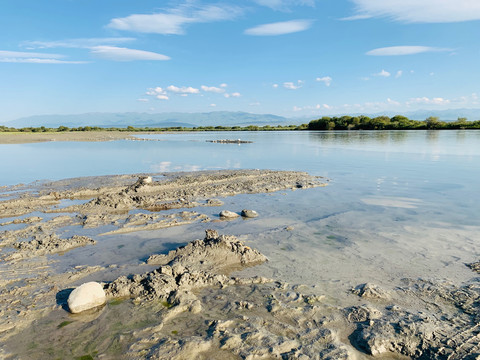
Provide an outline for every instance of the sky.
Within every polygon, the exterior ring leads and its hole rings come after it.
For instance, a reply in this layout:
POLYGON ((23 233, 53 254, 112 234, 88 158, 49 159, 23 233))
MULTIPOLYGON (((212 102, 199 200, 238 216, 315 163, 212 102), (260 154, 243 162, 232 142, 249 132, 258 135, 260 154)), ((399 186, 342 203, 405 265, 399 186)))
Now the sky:
POLYGON ((127 0, 2 0, 0 4, 0 123, 31 115, 88 113, 93 112, 188 112, 239 111, 274 114, 289 117, 315 117, 344 113, 406 112, 421 109, 480 108, 480 0, 252 0, 222 1, 192 0, 179 1, 127 0))

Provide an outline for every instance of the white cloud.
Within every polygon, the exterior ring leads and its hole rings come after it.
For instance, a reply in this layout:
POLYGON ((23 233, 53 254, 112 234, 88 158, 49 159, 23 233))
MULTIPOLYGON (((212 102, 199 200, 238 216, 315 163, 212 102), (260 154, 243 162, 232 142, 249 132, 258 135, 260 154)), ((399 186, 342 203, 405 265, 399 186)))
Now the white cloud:
POLYGON ((91 48, 91 53, 94 55, 104 59, 116 61, 126 61, 143 60, 147 60, 162 61, 171 59, 168 56, 161 54, 153 52, 133 49, 116 47, 112 46, 96 46, 91 48))
POLYGON ((277 84, 273 84, 272 86, 273 88, 277 88, 280 86, 277 84))
POLYGON ((137 101, 142 102, 149 102, 149 99, 142 98, 138 98, 140 99, 137 99, 137 101))
POLYGON ((385 77, 390 77, 391 75, 387 70, 386 72, 383 68, 382 71, 378 72, 380 73, 373 74, 374 76, 385 77))
POLYGON ((0 62, 5 63, 23 63, 46 64, 84 64, 88 62, 84 61, 78 61, 62 60, 66 56, 58 54, 50 54, 34 52, 28 52, 6 51, 0 51, 0 62))
POLYGON ((367 52, 366 55, 375 56, 395 56, 410 55, 428 52, 436 52, 451 51, 451 49, 444 48, 440 48, 424 46, 392 46, 390 47, 386 47, 374 49, 367 52))
POLYGON ((418 98, 413 98, 408 101, 407 105, 417 104, 438 105, 445 105, 450 103, 451 101, 450 100, 439 97, 432 98, 424 97, 416 97, 418 98))
POLYGON ((192 86, 187 87, 183 86, 184 87, 179 87, 172 85, 171 85, 166 88, 166 90, 167 90, 174 93, 183 94, 197 94, 200 92, 199 89, 191 87, 192 86))
POLYGON ((288 11, 292 6, 311 6, 311 7, 315 6, 315 0, 253 0, 259 5, 268 7, 274 10, 288 11))
POLYGON ((225 83, 224 83, 220 84, 220 86, 221 88, 225 88, 229 86, 225 83))
POLYGON ((400 102, 393 100, 389 98, 387 98, 387 104, 396 106, 400 106, 401 105, 400 102))
POLYGON ((113 45, 128 42, 134 41, 136 39, 129 37, 116 37, 112 38, 90 38, 72 39, 57 41, 26 41, 21 44, 22 47, 31 48, 90 48, 95 46, 106 45, 113 45))
POLYGON ((322 82, 328 87, 329 87, 332 81, 332 78, 330 76, 326 76, 324 77, 318 77, 317 76, 316 81, 321 82, 322 82))
POLYGON ((45 64, 85 64, 89 62, 83 61, 72 61, 53 59, 49 59, 29 58, 0 58, 0 62, 3 63, 24 63, 45 64))
POLYGON ((211 103, 213 104, 208 105, 211 107, 215 107, 218 105, 211 103))
POLYGON ((290 90, 296 90, 302 87, 304 82, 305 81, 299 80, 298 79, 297 84, 296 84, 292 82, 285 82, 283 83, 283 87, 290 90))
POLYGON ((458 22, 476 20, 480 20, 480 1, 476 0, 380 0, 352 0, 356 6, 356 16, 373 17, 384 17, 403 22, 412 23, 439 23, 458 22))
POLYGON ((114 29, 121 30, 145 33, 170 34, 184 34, 186 25, 194 23, 204 23, 227 20, 233 19, 244 11, 237 6, 221 5, 214 5, 196 6, 191 2, 170 10, 164 13, 148 14, 133 14, 126 17, 112 19, 107 26, 114 29))
POLYGON ((228 85, 224 84, 221 84, 220 87, 202 85, 199 89, 191 86, 182 86, 170 85, 164 88, 162 87, 151 88, 147 90, 146 95, 152 96, 156 98, 162 100, 168 100, 173 95, 185 97, 192 95, 204 96, 202 92, 209 92, 215 94, 222 94, 226 98, 234 98, 241 97, 240 92, 226 93, 225 87, 228 85))
POLYGON ((313 20, 290 20, 292 21, 279 22, 261 25, 251 28, 245 30, 244 33, 248 35, 261 36, 272 36, 288 34, 292 33, 299 32, 309 29, 313 24, 313 20))
POLYGON ((346 17, 341 18, 340 20, 344 21, 348 21, 359 20, 368 19, 372 18, 372 16, 367 14, 356 14, 358 15, 354 15, 346 17))
POLYGON ((238 97, 236 98, 241 97, 241 94, 237 92, 236 92, 229 94, 230 93, 225 93, 224 96, 225 98, 238 97))
POLYGON ((206 92, 220 93, 224 93, 225 91, 226 90, 222 87, 218 87, 210 86, 212 87, 202 85, 200 89, 206 92))
POLYGON ((3 58, 27 58, 48 59, 57 59, 66 57, 64 55, 56 54, 37 53, 35 52, 28 52, 6 51, 0 51, 0 57, 3 58))
POLYGON ((402 70, 398 70, 395 76, 395 78, 399 78, 403 75, 403 71, 402 70))

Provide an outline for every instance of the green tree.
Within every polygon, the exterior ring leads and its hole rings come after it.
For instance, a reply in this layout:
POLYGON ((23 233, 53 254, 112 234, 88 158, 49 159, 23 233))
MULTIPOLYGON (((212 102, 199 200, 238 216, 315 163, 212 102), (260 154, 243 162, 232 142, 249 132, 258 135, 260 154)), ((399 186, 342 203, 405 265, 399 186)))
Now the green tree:
POLYGON ((427 129, 437 129, 442 127, 442 122, 440 122, 439 117, 429 116, 425 121, 425 122, 427 129))

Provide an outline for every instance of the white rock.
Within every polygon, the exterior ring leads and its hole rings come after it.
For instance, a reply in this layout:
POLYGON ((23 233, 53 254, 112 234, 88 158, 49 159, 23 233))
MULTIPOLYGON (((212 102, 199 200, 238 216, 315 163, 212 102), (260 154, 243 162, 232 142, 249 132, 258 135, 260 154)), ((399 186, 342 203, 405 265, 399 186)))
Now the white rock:
POLYGON ((144 177, 140 177, 137 183, 141 185, 147 185, 152 183, 153 181, 152 177, 150 176, 142 176, 144 177))
POLYGON ((71 313, 79 313, 86 310, 105 304, 106 298, 102 285, 96 282, 89 282, 83 284, 72 291, 69 296, 67 302, 69 308, 71 313))
POLYGON ((258 215, 258 213, 254 210, 249 210, 246 209, 242 210, 241 214, 243 217, 252 218, 257 217, 258 215))
POLYGON ((240 216, 236 213, 228 210, 224 210, 220 212, 219 216, 225 218, 235 218, 240 216))

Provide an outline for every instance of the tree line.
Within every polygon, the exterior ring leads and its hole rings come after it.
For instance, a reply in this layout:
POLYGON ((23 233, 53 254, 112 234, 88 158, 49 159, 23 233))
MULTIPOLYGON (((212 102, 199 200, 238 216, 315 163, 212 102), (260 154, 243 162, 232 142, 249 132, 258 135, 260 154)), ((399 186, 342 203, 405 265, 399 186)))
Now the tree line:
POLYGON ((429 130, 452 129, 480 129, 480 120, 474 121, 469 121, 465 118, 459 118, 455 121, 440 121, 438 117, 430 117, 422 121, 409 119, 401 115, 397 115, 392 117, 384 116, 380 116, 373 118, 366 116, 352 116, 330 117, 325 116, 319 119, 310 121, 308 124, 294 125, 283 125, 273 126, 269 125, 261 126, 254 125, 244 126, 211 126, 189 127, 135 127, 131 126, 123 127, 102 127, 94 126, 72 127, 60 126, 57 128, 51 128, 43 126, 39 127, 29 127, 17 128, 4 126, 0 126, 0 132, 23 132, 30 133, 53 132, 107 131, 136 132, 157 132, 212 131, 261 131, 314 130, 429 130))
POLYGON ((423 130, 452 129, 480 129, 480 120, 474 121, 469 121, 465 118, 459 118, 455 121, 440 121, 438 117, 429 117, 423 121, 413 120, 401 115, 397 115, 392 117, 384 116, 380 116, 373 118, 366 116, 352 116, 330 117, 323 117, 319 119, 311 121, 308 125, 308 130, 423 130))
POLYGON ((190 127, 167 127, 163 128, 159 127, 137 127, 129 126, 120 128, 116 127, 102 127, 92 126, 74 127, 70 128, 65 126, 59 126, 58 128, 40 127, 29 127, 17 128, 4 126, 0 126, 0 132, 18 132, 31 133, 54 132, 68 132, 103 131, 137 132, 158 132, 207 131, 268 131, 291 130, 304 130, 308 129, 308 124, 304 124, 300 125, 283 125, 273 126, 269 125, 261 126, 254 125, 244 126, 212 126, 190 127))

